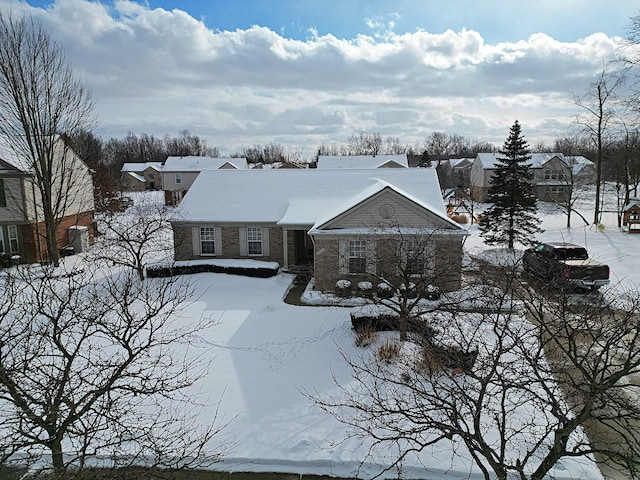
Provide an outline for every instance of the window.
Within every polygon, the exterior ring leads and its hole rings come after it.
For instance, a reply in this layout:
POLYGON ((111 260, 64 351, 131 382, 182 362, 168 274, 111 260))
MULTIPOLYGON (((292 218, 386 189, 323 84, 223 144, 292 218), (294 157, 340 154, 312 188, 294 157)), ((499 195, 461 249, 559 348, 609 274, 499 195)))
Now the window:
POLYGON ((564 179, 564 175, 563 171, 559 170, 545 169, 544 174, 545 181, 546 180, 562 180, 564 179))
POLYGON ((2 179, 0 179, 0 207, 6 207, 6 198, 4 184, 4 180, 2 179))
POLYGON ((247 237, 248 255, 263 255, 262 244, 262 227, 247 227, 247 237))
POLYGON ((7 225, 9 244, 9 249, 11 253, 18 252, 19 248, 18 239, 18 231, 16 225, 7 225))
POLYGON ((148 178, 151 180, 155 180, 155 176, 154 173, 148 173, 148 178))
POLYGON ((1 224, 0 227, 0 253, 6 253, 5 247, 4 236, 4 228, 1 224))
POLYGON ((426 260, 426 246, 416 241, 410 241, 405 244, 406 256, 406 275, 425 275, 427 263, 426 260))
POLYGON ((348 255, 349 261, 349 273, 366 273, 366 257, 367 253, 366 248, 366 241, 362 240, 350 240, 349 243, 348 255))
POLYGON ((216 253, 215 248, 215 227, 201 227, 200 230, 201 254, 206 255, 213 255, 216 253))
POLYGON ((181 184, 182 182, 182 178, 181 173, 175 173, 175 183, 177 184, 181 184))

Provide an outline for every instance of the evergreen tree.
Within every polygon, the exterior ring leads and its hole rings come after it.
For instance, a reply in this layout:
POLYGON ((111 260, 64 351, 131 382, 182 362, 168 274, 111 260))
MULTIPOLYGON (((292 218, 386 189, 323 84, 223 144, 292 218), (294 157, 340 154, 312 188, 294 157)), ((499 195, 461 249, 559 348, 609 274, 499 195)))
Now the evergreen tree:
POLYGON ((493 204, 485 212, 484 216, 479 225, 481 234, 487 244, 505 244, 512 250, 515 242, 527 245, 534 244, 535 236, 543 231, 539 226, 540 221, 537 215, 536 199, 533 190, 533 174, 530 163, 531 157, 528 145, 521 133, 520 123, 516 120, 510 129, 510 133, 498 155, 494 175, 491 179, 488 194, 488 203, 493 204))

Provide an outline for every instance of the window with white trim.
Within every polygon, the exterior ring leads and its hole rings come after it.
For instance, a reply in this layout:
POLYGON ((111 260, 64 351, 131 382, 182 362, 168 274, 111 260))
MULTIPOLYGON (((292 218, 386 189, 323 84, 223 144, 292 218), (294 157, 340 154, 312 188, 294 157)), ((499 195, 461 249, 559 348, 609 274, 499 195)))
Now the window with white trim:
POLYGON ((11 253, 15 253, 19 251, 18 236, 18 230, 16 225, 9 225, 7 226, 9 245, 9 249, 11 253))
POLYGON ((215 227, 200 227, 200 234, 201 254, 206 255, 213 255, 216 253, 215 244, 215 227))
POLYGON ((0 227, 0 253, 6 253, 5 247, 4 234, 4 228, 1 224, 0 227))
POLYGON ((367 250, 366 241, 362 240, 349 240, 348 256, 349 262, 348 261, 349 273, 366 273, 366 264, 367 250))
POLYGON ((182 182, 182 178, 181 173, 175 173, 175 183, 177 184, 181 184, 182 182))
POLYGON ((254 255, 258 256, 263 254, 262 243, 263 238, 262 235, 262 227, 247 227, 247 250, 249 255, 254 255))

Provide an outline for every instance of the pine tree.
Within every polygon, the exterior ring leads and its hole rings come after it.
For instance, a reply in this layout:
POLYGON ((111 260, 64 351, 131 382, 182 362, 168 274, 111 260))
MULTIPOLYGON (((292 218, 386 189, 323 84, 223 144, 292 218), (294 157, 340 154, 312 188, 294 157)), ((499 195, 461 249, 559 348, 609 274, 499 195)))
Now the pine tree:
POLYGON ((516 120, 510 129, 510 133, 497 159, 494 176, 490 179, 490 187, 488 193, 488 203, 492 204, 485 212, 484 216, 479 225, 481 235, 487 244, 506 244, 511 250, 516 242, 525 245, 534 244, 536 234, 543 232, 539 225, 540 221, 537 215, 536 199, 533 190, 533 174, 530 163, 531 157, 528 145, 521 133, 520 123, 516 120))

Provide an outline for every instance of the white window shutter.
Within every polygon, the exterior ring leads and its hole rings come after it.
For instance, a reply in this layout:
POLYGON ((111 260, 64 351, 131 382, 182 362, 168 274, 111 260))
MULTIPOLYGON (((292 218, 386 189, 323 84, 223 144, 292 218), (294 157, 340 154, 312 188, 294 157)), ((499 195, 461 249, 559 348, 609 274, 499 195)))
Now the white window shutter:
POLYGON ((221 227, 216 227, 214 230, 214 236, 215 242, 214 246, 215 250, 215 255, 221 255, 223 254, 222 233, 221 227))
POLYGON ((375 275, 377 271, 377 259, 376 244, 375 240, 366 240, 366 272, 375 275))
POLYGON ((193 255, 196 256, 202 255, 201 254, 200 229, 200 227, 192 227, 192 241, 193 255))
POLYGON ((269 230, 271 230, 267 227, 263 227, 262 230, 262 252, 263 256, 268 256, 270 255, 269 246, 269 230))
POLYGON ((348 252, 348 240, 340 240, 339 243, 339 253, 338 251, 339 256, 338 260, 339 264, 339 274, 344 275, 348 274, 349 270, 348 265, 349 265, 348 252))
POLYGON ((244 257, 248 256, 247 235, 247 228, 245 227, 240 227, 239 230, 239 244, 240 256, 244 257))

